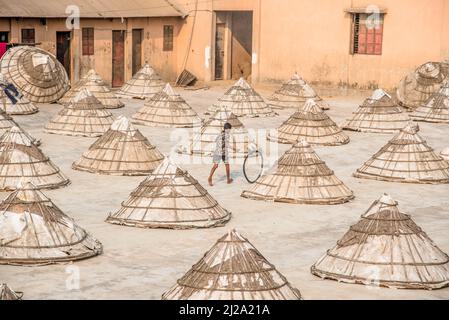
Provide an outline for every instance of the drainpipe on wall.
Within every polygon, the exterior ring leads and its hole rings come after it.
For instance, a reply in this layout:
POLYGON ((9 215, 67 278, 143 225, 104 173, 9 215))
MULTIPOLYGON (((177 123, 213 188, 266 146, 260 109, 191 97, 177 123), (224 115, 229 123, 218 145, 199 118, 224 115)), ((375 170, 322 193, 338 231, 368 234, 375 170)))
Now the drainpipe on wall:
POLYGON ((252 80, 256 83, 260 82, 260 57, 259 58, 258 55, 260 56, 261 47, 261 33, 262 13, 262 0, 259 0, 259 6, 258 11, 259 9, 259 14, 258 21, 259 19, 258 38, 258 47, 256 55, 256 57, 252 57, 253 61, 254 59, 257 60, 252 62, 256 63, 257 69, 257 76, 252 80))
POLYGON ((73 29, 72 41, 71 50, 73 50, 73 56, 72 54, 73 59, 72 76, 74 82, 78 81, 80 77, 80 57, 81 59, 80 50, 82 43, 81 45, 80 29, 73 29), (73 45, 73 41, 74 43, 76 40, 76 46, 73 45))

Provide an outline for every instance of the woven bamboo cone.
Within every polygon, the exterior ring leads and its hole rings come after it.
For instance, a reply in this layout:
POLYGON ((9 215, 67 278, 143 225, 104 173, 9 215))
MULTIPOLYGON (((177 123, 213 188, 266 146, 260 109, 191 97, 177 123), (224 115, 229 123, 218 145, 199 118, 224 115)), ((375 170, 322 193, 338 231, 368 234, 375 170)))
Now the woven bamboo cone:
POLYGON ((130 80, 123 85, 117 93, 117 97, 127 98, 146 99, 150 98, 157 93, 161 91, 164 87, 164 83, 159 75, 155 71, 152 67, 147 64, 145 64, 130 80))
POLYGON ((140 131, 134 128, 126 117, 120 116, 113 123, 108 131, 95 142, 89 148, 81 157, 80 159, 72 164, 72 169, 93 173, 107 175, 133 175, 137 176, 149 174, 161 163, 164 157, 149 141, 149 140, 140 133, 140 131))
POLYGON ((306 141, 302 140, 296 144, 279 159, 277 165, 272 168, 269 173, 264 175, 254 184, 247 190, 243 191, 241 196, 249 199, 258 200, 290 203, 295 204, 305 204, 328 205, 341 204, 349 201, 354 198, 353 192, 341 181, 336 177, 333 171, 329 169, 325 162, 322 161, 306 141))
POLYGON ((166 127, 189 128, 201 126, 202 120, 198 115, 186 102, 179 94, 175 93, 172 87, 167 83, 163 90, 147 100, 145 104, 137 113, 132 116, 133 123, 147 126, 158 127, 166 127))
MULTIPOLYGON (((8 131, 13 127, 17 127, 20 128, 20 126, 15 122, 11 116, 7 115, 4 111, 0 109, 0 136, 1 136, 8 131)), ((32 142, 34 144, 37 146, 41 145, 40 141, 34 138, 23 130, 24 129, 19 129, 21 130, 25 133, 32 142)))
POLYGON ((437 289, 449 286, 449 257, 436 246, 433 242, 412 219, 409 215, 400 212, 396 202, 389 195, 385 195, 373 203, 358 223, 352 226, 335 247, 328 251, 310 270, 313 274, 322 278, 335 280, 341 282, 352 283, 402 289, 437 289))
MULTIPOLYGON (((25 115, 37 113, 39 109, 25 97, 22 95, 14 105, 4 91, 5 90, 0 89, 0 108, 5 112, 10 115, 25 115)), ((0 83, 8 83, 4 76, 0 72, 0 83)))
POLYGON ((186 144, 178 146, 177 151, 178 153, 196 156, 208 157, 212 157, 215 151, 217 138, 221 133, 225 123, 229 123, 233 126, 230 132, 230 143, 232 147, 229 151, 229 158, 231 159, 244 158, 252 150, 257 150, 257 146, 242 123, 230 110, 225 107, 220 107, 211 118, 204 123, 199 132, 194 133, 189 139, 186 144))
POLYGON ((0 284, 0 301, 5 301, 22 300, 22 298, 23 294, 20 292, 15 292, 5 284, 0 284))
POLYGON ((401 80, 397 90, 397 97, 401 105, 411 111, 424 104, 431 96, 431 95, 439 90, 442 83, 449 75, 449 68, 446 67, 444 63, 432 62, 427 62, 401 80))
POLYGON ((329 110, 330 108, 329 104, 320 97, 317 94, 313 88, 304 80, 296 73, 295 73, 293 77, 287 82, 282 85, 280 89, 275 92, 268 100, 268 105, 274 109, 295 108, 295 109, 302 105, 309 99, 314 99, 322 110, 329 110))
POLYGON ((74 84, 72 84, 71 89, 66 92, 62 98, 58 100, 58 103, 64 105, 70 105, 73 101, 73 100, 81 89, 83 89, 83 86, 87 83, 89 75, 90 76, 94 76, 92 75, 96 72, 93 70, 88 70, 90 71, 86 74, 79 80, 74 84))
POLYGON ((81 81, 77 84, 73 90, 62 99, 58 102, 65 105, 69 105, 73 103, 76 96, 79 91, 86 89, 94 95, 101 103, 105 108, 110 109, 115 109, 124 107, 124 105, 119 99, 109 88, 105 83, 99 74, 97 74, 95 70, 91 69, 81 81))
POLYGON ((8 82, 14 84, 29 101, 36 103, 50 103, 55 102, 61 98, 70 87, 69 79, 65 70, 61 63, 57 60, 55 56, 44 50, 37 47, 23 46, 17 46, 9 49, 3 56, 0 61, 0 68, 1 72, 8 82))
POLYGON ((114 120, 112 113, 105 109, 98 99, 91 94, 87 89, 79 91, 72 104, 64 108, 56 116, 55 115, 45 127, 45 132, 55 134, 74 136, 97 137, 103 135, 110 127, 114 120))
POLYGON ((224 95, 218 100, 218 103, 210 108, 208 114, 214 114, 219 109, 223 107, 227 108, 238 117, 269 117, 276 116, 271 107, 266 104, 261 96, 241 77, 232 87, 228 89, 224 95))
POLYGON ((221 207, 213 197, 188 172, 181 169, 167 157, 162 164, 132 192, 127 200, 123 202, 120 210, 110 215, 106 220, 110 223, 134 227, 151 228, 182 229, 206 228, 223 226, 231 217, 231 213, 221 207))
POLYGON ((447 161, 449 161, 449 147, 445 149, 441 152, 441 155, 443 158, 444 159, 447 161))
POLYGON ((258 250, 245 238, 234 230, 229 232, 218 240, 216 244, 181 278, 177 282, 177 284, 162 296, 162 300, 298 300, 302 299, 300 292, 290 284, 284 276, 277 271, 276 267, 266 260, 258 250))
POLYGON ((278 128, 278 132, 274 135, 269 133, 267 139, 284 144, 294 144, 301 140, 305 140, 312 145, 335 146, 343 145, 349 143, 350 139, 326 113, 322 111, 322 110, 314 100, 309 99, 300 110, 296 112, 278 128))
POLYGON ((400 106, 396 104, 389 94, 382 89, 379 89, 374 91, 371 97, 367 98, 364 102, 353 114, 351 119, 347 120, 342 129, 347 130, 372 133, 382 133, 389 134, 398 132, 409 123, 410 119, 400 106))
POLYGON ((19 182, 25 179, 31 182, 39 189, 49 189, 58 188, 67 185, 70 181, 50 159, 44 155, 42 151, 34 144, 27 134, 18 127, 13 127, 0 137, 0 191, 8 191, 15 190, 19 182))
POLYGON ((436 123, 449 123, 449 79, 446 79, 443 83, 439 91, 431 95, 431 97, 422 105, 415 109, 411 116, 415 121, 431 122, 436 123))
POLYGON ((80 260, 92 257, 102 253, 102 245, 74 222, 74 220, 67 216, 49 199, 44 194, 37 190, 33 184, 29 182, 21 185, 0 204, 0 233, 2 237, 0 241, 0 264, 25 265, 42 265, 80 260))
POLYGON ((354 176, 358 178, 370 179, 394 182, 409 183, 436 184, 442 184, 449 183, 449 164, 440 157, 434 151, 419 134, 419 126, 412 122, 405 127, 360 168, 356 172, 354 176))

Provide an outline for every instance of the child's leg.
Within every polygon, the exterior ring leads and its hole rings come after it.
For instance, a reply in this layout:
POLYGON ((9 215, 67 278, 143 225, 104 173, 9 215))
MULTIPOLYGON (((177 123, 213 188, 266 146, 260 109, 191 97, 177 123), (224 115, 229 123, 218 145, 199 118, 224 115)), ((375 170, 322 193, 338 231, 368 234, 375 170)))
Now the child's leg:
POLYGON ((225 166, 226 170, 227 182, 229 184, 233 182, 233 178, 232 180, 230 172, 230 167, 229 163, 226 163, 225 166))
POLYGON ((216 163, 215 162, 213 166, 212 166, 208 180, 209 185, 212 186, 213 186, 212 180, 213 178, 213 176, 215 172, 218 167, 218 164, 216 163))

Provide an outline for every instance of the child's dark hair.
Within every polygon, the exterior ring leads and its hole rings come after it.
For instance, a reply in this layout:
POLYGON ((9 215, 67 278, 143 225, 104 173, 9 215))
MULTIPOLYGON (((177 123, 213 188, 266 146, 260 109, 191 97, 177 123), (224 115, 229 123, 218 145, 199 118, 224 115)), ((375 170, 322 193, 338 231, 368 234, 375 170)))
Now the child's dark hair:
POLYGON ((227 122, 227 123, 224 124, 224 130, 228 130, 232 129, 232 125, 231 124, 227 122))

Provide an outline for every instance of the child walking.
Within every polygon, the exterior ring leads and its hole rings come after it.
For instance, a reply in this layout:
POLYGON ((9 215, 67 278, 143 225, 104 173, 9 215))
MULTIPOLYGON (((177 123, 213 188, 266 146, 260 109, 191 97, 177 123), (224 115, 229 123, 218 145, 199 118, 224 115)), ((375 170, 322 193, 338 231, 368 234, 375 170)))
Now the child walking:
MULTIPOLYGON (((209 185, 213 187, 213 176, 215 172, 218 167, 220 162, 222 162, 225 164, 227 180, 227 184, 231 184, 233 181, 232 177, 231 179, 229 160, 229 148, 231 148, 230 143, 230 132, 233 126, 229 123, 225 123, 222 132, 218 136, 216 140, 216 147, 213 156, 213 163, 208 180, 209 185)), ((234 146, 232 149, 236 151, 234 146)))

